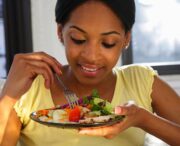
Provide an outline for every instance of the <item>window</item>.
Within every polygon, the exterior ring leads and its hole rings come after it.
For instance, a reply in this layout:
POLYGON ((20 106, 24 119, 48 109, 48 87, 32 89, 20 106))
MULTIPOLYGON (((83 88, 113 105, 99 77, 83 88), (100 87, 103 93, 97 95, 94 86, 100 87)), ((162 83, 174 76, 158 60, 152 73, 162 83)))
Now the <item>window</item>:
POLYGON ((180 22, 179 16, 180 14, 180 0, 135 0, 136 4, 136 21, 134 27, 132 31, 132 42, 130 48, 126 54, 126 56, 130 57, 130 61, 128 58, 125 63, 149 63, 156 69, 157 69, 160 74, 173 74, 180 73, 180 28, 179 30, 180 22))
POLYGON ((5 42, 6 49, 5 53, 6 63, 6 72, 8 73, 9 70, 15 54, 20 53, 32 52, 33 48, 32 47, 32 42, 31 23, 31 5, 30 0, 20 0, 22 1, 16 0, 0 0, 2 3, 3 1, 3 13, 4 19, 3 17, 4 22, 5 42))
POLYGON ((5 55, 5 43, 4 30, 4 26, 3 11, 2 0, 0 0, 0 78, 2 78, 6 77, 6 71, 5 66, 6 62, 5 55))

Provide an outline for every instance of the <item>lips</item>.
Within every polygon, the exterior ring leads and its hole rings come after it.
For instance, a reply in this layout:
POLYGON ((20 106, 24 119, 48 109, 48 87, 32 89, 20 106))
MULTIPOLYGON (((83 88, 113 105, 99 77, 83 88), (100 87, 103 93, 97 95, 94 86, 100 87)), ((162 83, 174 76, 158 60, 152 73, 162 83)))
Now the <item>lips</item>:
POLYGON ((84 75, 90 77, 94 77, 98 75, 99 74, 102 67, 98 67, 95 65, 80 65, 81 71, 83 74, 84 75))
POLYGON ((81 66, 83 70, 90 72, 95 72, 99 69, 97 68, 91 68, 83 66, 81 66))

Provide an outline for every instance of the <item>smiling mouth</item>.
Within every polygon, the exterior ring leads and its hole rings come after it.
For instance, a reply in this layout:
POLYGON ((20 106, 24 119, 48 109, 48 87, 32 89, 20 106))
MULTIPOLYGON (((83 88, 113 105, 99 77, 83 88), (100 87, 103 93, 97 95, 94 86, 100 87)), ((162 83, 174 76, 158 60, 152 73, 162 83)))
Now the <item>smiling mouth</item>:
POLYGON ((90 68, 83 66, 81 66, 83 70, 87 71, 88 72, 97 72, 98 70, 98 68, 90 68))

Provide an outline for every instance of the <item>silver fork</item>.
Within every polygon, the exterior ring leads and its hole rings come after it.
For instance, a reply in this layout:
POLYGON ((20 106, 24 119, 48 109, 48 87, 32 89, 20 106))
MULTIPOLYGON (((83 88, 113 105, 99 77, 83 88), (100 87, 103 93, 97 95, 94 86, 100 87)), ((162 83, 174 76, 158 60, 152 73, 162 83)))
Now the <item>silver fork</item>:
POLYGON ((62 85, 65 97, 69 105, 69 106, 71 109, 78 105, 79 105, 78 100, 78 98, 76 94, 72 91, 67 88, 62 81, 58 75, 56 73, 56 76, 60 84, 62 85))

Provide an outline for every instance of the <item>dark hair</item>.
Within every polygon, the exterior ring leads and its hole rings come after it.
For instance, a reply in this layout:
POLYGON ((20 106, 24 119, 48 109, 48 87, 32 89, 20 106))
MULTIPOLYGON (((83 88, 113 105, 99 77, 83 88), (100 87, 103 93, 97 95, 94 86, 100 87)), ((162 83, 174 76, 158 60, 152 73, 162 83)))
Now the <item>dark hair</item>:
MULTIPOLYGON (((104 3, 112 9, 112 10, 118 17, 122 22, 124 24, 125 30, 126 32, 131 30, 133 25, 135 21, 135 4, 134 0, 98 0, 104 3)), ((56 22, 61 24, 64 25, 68 20, 70 16, 72 11, 79 6, 84 3, 88 1, 86 0, 57 0, 55 12, 56 20, 56 22)))

